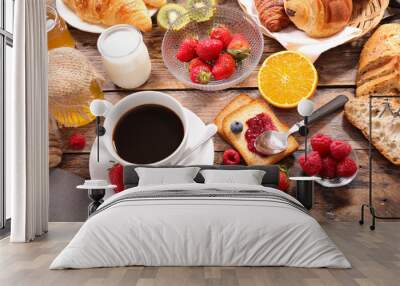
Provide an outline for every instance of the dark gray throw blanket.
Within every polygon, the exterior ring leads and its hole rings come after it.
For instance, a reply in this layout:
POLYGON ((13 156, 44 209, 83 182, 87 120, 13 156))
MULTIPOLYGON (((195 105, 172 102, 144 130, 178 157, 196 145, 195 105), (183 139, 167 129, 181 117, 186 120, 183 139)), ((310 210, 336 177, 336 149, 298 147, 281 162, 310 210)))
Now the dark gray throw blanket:
POLYGON ((151 191, 143 191, 129 192, 112 201, 108 202, 107 201, 95 212, 91 216, 91 217, 106 210, 111 207, 124 202, 131 201, 145 201, 157 199, 158 200, 167 200, 171 199, 178 200, 190 200, 194 199, 198 200, 201 199, 207 200, 214 199, 224 199, 228 198, 231 200, 240 200, 244 199, 249 200, 254 199, 258 201, 269 201, 291 206, 304 213, 309 214, 308 210, 302 205, 294 199, 290 199, 282 195, 266 191, 254 190, 248 190, 232 191, 207 189, 205 190, 173 190, 151 191))

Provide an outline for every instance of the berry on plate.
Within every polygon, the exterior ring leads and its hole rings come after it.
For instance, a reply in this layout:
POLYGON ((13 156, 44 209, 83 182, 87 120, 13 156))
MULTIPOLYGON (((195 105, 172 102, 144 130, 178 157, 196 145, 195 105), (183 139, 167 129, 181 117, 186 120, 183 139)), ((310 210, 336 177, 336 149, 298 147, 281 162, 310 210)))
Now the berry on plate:
POLYGON ((223 155, 223 163, 226 165, 237 165, 239 164, 241 159, 240 155, 236 150, 232 149, 226 149, 223 155))
POLYGON ((236 69, 236 63, 232 56, 230 54, 226 53, 225 54, 221 54, 218 58, 213 67, 212 70, 213 77, 217 80, 221 80, 226 79, 233 75, 235 73, 236 69))
POLYGON ((123 177, 123 166, 120 164, 114 164, 108 171, 109 181, 110 179, 111 184, 118 186, 113 190, 117 193, 120 192, 124 190, 123 177))
POLYGON ((204 61, 211 61, 217 59, 221 53, 223 49, 223 45, 222 41, 215 39, 206 38, 204 39, 199 41, 196 47, 196 52, 199 58, 204 61))
POLYGON ((338 140, 336 140, 331 143, 330 148, 331 156, 338 161, 339 161, 345 158, 351 153, 352 149, 351 145, 350 145, 346 142, 338 140))
POLYGON ((328 156, 322 159, 322 168, 320 172, 320 175, 321 177, 331 179, 336 177, 336 172, 337 162, 330 156, 328 156))
POLYGON ((251 51, 249 42, 248 41, 242 34, 233 34, 232 39, 227 48, 228 53, 230 53, 235 59, 240 61, 243 60, 249 56, 251 51))
POLYGON ((305 154, 301 155, 298 160, 300 165, 302 169, 306 174, 310 176, 314 176, 318 174, 321 171, 322 167, 322 162, 320 154, 316 151, 313 151, 307 154, 307 161, 305 158, 305 154))
POLYGON ((86 140, 85 136, 79 133, 73 133, 69 138, 69 147, 74 150, 80 150, 84 149, 84 148, 86 144, 86 140))
POLYGON ((198 43, 198 40, 194 38, 186 38, 180 45, 177 53, 176 56, 177 59, 182 62, 188 62, 194 58, 196 57, 196 47, 198 43))
POLYGON ((212 67, 204 62, 199 58, 195 58, 191 60, 189 64, 189 72, 194 68, 198 66, 205 66, 209 68, 211 71, 212 67))
POLYGON ((232 35, 230 31, 227 27, 223 25, 219 25, 219 26, 212 28, 211 32, 210 33, 210 38, 212 39, 216 39, 222 41, 224 49, 225 48, 227 48, 232 39, 232 35))
POLYGON ((329 136, 321 134, 315 134, 311 139, 311 145, 313 150, 318 152, 321 156, 321 157, 325 157, 325 156, 330 154, 330 146, 332 142, 332 140, 329 136))
POLYGON ((232 133, 237 134, 242 132, 243 130, 243 124, 241 122, 237 121, 233 121, 230 126, 230 128, 232 132, 232 133))
POLYGON ((278 189, 282 191, 286 191, 288 190, 290 186, 290 182, 288 176, 288 171, 286 168, 282 167, 280 167, 279 179, 278 188, 278 189))
POLYGON ((200 84, 205 84, 209 83, 210 80, 212 75, 211 71, 207 66, 203 65, 199 66, 197 66, 193 68, 190 72, 190 77, 192 81, 192 82, 200 84))
POLYGON ((336 170, 337 176, 342 177, 349 177, 353 176, 356 173, 358 168, 356 164, 353 159, 352 159, 348 157, 344 159, 337 164, 337 168, 336 170))

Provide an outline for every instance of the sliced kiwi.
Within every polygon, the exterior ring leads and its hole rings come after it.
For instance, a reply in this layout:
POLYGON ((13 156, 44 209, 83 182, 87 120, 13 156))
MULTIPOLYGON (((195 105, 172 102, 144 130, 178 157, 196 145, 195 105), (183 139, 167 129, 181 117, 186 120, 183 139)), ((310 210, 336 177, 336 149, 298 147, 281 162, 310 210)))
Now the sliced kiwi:
POLYGON ((217 4, 217 0, 188 0, 186 4, 186 8, 190 11, 190 18, 195 21, 200 22, 204 22, 209 20, 213 17, 215 12, 215 8, 217 4))
POLYGON ((188 16, 188 12, 186 8, 178 4, 170 3, 163 6, 158 12, 157 17, 157 21, 158 25, 161 29, 166 30, 172 28, 175 30, 179 30, 183 28, 186 24, 190 22, 190 17, 188 16))

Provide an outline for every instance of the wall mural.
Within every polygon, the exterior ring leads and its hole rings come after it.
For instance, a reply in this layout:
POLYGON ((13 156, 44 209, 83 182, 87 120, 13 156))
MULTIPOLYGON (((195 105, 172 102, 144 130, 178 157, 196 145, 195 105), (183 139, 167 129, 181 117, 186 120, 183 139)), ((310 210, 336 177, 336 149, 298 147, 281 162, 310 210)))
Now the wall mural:
POLYGON ((239 0, 211 7, 206 3, 205 8, 196 11, 180 3, 167 4, 152 0, 152 9, 145 0, 134 22, 115 26, 110 17, 93 20, 94 11, 83 11, 66 1, 51 2, 47 9, 49 61, 50 167, 62 169, 86 179, 104 179, 108 186, 105 197, 124 190, 122 165, 130 164, 187 165, 281 165, 278 188, 296 197, 298 183, 288 177, 317 177, 311 213, 319 220, 359 221, 361 204, 369 203, 369 139, 372 144, 374 203, 377 212, 385 216, 400 216, 400 104, 397 99, 377 98, 372 105, 372 119, 373 135, 369 137, 369 95, 399 93, 398 81, 399 53, 394 47, 399 44, 400 34, 399 24, 383 24, 370 36, 365 36, 377 26, 382 16, 367 16, 368 7, 357 7, 353 10, 343 1, 343 18, 334 30, 315 26, 310 30, 282 8, 279 23, 267 21, 263 1, 239 0), (356 20, 375 24, 360 25, 351 21, 352 10, 362 14, 356 20), (393 52, 382 66, 380 54, 376 50, 393 52), (309 46, 307 42, 317 37, 324 45, 309 46), (152 24, 151 16, 158 13, 154 20, 157 24, 152 24), (180 16, 178 20, 172 21, 171 15, 180 16), (253 20, 259 16, 260 24, 253 20), (198 143, 198 148, 190 149, 198 143))

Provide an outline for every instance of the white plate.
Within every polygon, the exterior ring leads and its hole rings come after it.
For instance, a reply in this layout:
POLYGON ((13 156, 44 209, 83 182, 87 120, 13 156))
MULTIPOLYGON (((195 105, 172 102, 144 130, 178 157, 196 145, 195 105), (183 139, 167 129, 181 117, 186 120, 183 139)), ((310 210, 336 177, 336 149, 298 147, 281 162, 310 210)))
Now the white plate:
MULTIPOLYGON (((109 153, 106 148, 102 143, 100 138, 100 162, 97 162, 97 141, 96 139, 91 149, 89 161, 89 170, 91 179, 100 179, 109 181, 108 176, 108 169, 112 167, 114 160, 109 153)), ((214 147, 213 140, 209 140, 208 142, 198 149, 190 156, 186 159, 182 165, 213 165, 214 161, 214 147)), ((204 122, 195 114, 191 111, 185 108, 189 124, 188 145, 194 145, 200 137, 205 128, 204 122)), ((114 194, 114 192, 110 190, 106 190, 106 198, 114 194)))
MULTIPOLYGON (((63 1, 64 0, 56 0, 56 8, 59 15, 71 26, 79 30, 80 30, 91 33, 102 33, 106 28, 107 30, 107 26, 95 24, 92 24, 84 21, 71 10, 63 1)), ((151 18, 155 13, 156 15, 157 10, 156 8, 148 8, 150 16, 151 18)))

